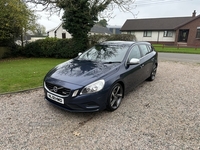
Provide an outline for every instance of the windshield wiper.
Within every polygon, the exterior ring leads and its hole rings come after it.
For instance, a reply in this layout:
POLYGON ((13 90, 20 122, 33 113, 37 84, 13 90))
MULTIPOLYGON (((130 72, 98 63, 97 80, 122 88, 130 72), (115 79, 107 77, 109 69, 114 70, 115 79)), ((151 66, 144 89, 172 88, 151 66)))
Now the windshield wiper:
POLYGON ((119 61, 110 61, 108 62, 104 62, 102 63, 107 64, 118 63, 122 63, 119 61))

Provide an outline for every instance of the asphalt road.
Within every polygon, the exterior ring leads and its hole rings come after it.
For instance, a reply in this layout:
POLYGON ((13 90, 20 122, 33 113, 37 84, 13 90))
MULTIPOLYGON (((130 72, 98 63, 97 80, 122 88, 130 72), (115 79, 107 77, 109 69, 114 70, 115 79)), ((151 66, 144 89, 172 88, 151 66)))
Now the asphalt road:
POLYGON ((189 54, 173 53, 158 53, 158 56, 159 60, 165 60, 176 61, 185 62, 189 62, 200 63, 200 55, 198 54, 189 54))

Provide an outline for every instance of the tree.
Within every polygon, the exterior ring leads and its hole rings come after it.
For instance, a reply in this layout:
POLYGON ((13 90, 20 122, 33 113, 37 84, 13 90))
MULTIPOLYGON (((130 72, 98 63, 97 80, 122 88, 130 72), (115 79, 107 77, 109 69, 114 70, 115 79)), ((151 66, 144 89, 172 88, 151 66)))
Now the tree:
POLYGON ((50 12, 50 14, 58 12, 60 12, 60 10, 64 10, 63 21, 64 22, 63 26, 68 32, 72 34, 74 41, 78 44, 75 44, 79 46, 77 50, 77 51, 84 50, 87 46, 88 41, 88 37, 87 35, 90 30, 94 24, 98 21, 98 17, 104 12, 107 17, 110 17, 114 8, 118 7, 120 10, 125 11, 131 12, 131 9, 135 0, 24 0, 24 1, 42 5, 45 6, 44 10, 46 10, 50 12))
POLYGON ((46 33, 45 29, 46 31, 46 29, 43 25, 37 24, 36 23, 35 29, 33 31, 34 35, 41 36, 45 35, 46 33))
POLYGON ((29 30, 33 30, 35 24, 36 18, 36 17, 33 12, 34 11, 29 10, 27 6, 23 1, 19 0, 1 0, 0 3, 0 9, 1 7, 0 14, 0 43, 2 46, 5 42, 8 45, 13 42, 15 38, 20 36, 22 41, 23 41, 23 37, 26 31, 29 30))
POLYGON ((95 10, 91 10, 90 7, 90 3, 87 1, 89 0, 71 0, 72 3, 69 3, 70 7, 69 5, 66 9, 66 6, 64 7, 65 11, 63 17, 63 26, 72 36, 76 44, 77 51, 83 50, 87 48, 88 40, 88 33, 98 19, 97 13, 99 13, 95 10))
POLYGON ((104 27, 106 27, 108 24, 106 19, 103 19, 98 22, 96 23, 104 27))

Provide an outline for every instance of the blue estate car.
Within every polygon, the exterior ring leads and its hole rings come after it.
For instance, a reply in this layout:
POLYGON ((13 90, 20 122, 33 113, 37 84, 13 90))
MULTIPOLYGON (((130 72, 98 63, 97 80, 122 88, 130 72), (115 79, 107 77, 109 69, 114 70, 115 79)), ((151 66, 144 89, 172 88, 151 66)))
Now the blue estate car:
POLYGON ((48 72, 44 79, 44 83, 45 99, 52 103, 65 109, 69 111, 76 112, 90 112, 102 110, 107 109, 111 111, 116 110, 119 106, 125 94, 147 79, 151 81, 155 79, 156 72, 158 64, 157 53, 149 42, 144 42, 122 41, 106 41, 95 46, 86 51, 75 58, 60 64, 48 72))

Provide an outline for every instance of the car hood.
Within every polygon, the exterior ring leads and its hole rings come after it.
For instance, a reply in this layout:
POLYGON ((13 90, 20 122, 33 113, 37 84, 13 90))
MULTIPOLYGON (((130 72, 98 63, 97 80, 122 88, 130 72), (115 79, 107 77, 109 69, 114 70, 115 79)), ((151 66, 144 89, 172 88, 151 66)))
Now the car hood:
POLYGON ((90 61, 85 61, 73 59, 63 63, 57 66, 53 69, 47 74, 46 78, 52 78, 74 84, 83 86, 88 84, 99 79, 108 74, 112 74, 116 72, 118 70, 120 63, 114 63, 106 64, 90 61))

